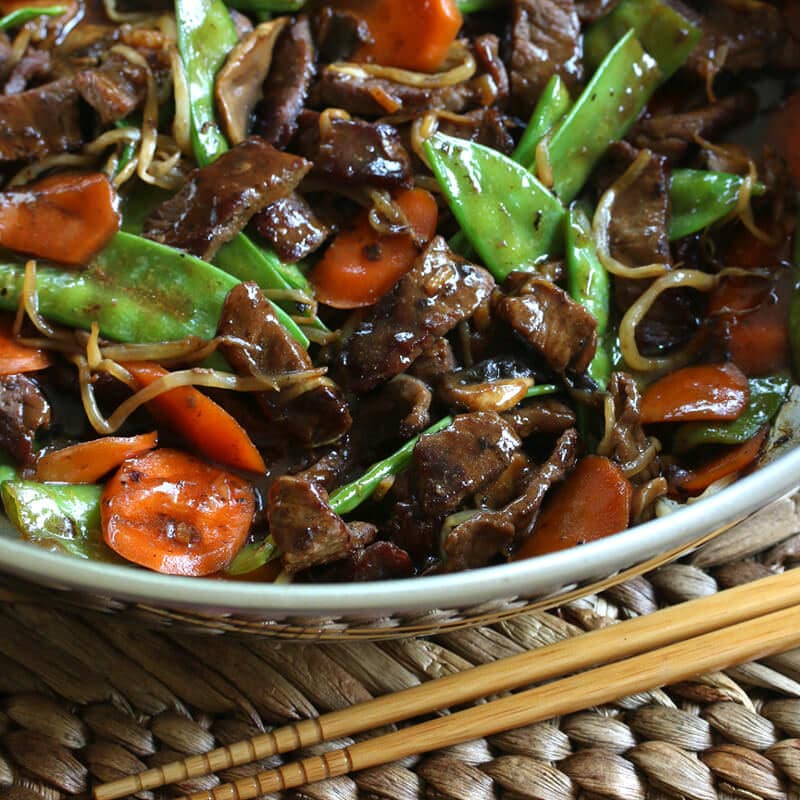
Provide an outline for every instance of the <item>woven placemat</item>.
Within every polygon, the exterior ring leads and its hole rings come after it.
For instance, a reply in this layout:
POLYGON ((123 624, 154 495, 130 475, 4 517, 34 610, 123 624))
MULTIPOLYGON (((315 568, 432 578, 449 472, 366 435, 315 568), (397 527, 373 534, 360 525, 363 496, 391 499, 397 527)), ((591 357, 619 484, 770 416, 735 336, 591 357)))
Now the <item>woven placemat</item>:
MULTIPOLYGON (((41 800, 87 795, 93 784, 235 741, 290 720, 298 720, 584 632, 789 568, 800 559, 800 514, 796 500, 787 498, 686 558, 597 595, 572 602, 552 612, 529 613, 486 627, 452 632, 432 638, 365 643, 293 644, 247 637, 203 636, 147 629, 120 618, 19 604, 0 607, 0 799, 41 800)), ((284 796, 316 800, 450 798, 461 800, 500 798, 655 800, 663 798, 800 798, 800 650, 525 728, 303 788, 284 796)), ((281 763, 275 758, 138 797, 147 800, 207 788, 281 763)), ((339 741, 305 751, 304 756, 347 743, 339 741)))

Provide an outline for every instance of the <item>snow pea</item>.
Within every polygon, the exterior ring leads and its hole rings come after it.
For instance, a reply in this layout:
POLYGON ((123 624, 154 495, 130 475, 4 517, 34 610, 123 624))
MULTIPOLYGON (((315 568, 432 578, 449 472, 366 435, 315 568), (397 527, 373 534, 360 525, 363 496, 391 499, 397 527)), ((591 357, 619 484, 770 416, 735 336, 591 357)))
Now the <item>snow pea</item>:
POLYGON ((750 396, 749 405, 740 417, 729 422, 710 424, 698 422, 682 424, 677 430, 673 442, 673 450, 679 454, 700 446, 715 444, 730 445, 743 443, 749 440, 767 423, 772 420, 781 408, 791 384, 790 378, 779 376, 749 379, 750 396))
POLYGON ((462 14, 466 14, 495 9, 500 8, 508 4, 508 0, 456 0, 456 4, 459 10, 462 14))
POLYGON ((702 30, 662 0, 623 0, 620 4, 590 27, 584 37, 584 60, 589 70, 595 69, 623 35, 632 29, 643 47, 657 62, 665 81, 684 63, 702 35, 702 30))
POLYGON ((24 538, 46 548, 60 551, 69 555, 85 559, 122 563, 104 543, 101 536, 100 505, 103 487, 96 485, 45 484, 25 480, 9 480, 0 485, 0 494, 7 515, 24 538))
POLYGON ((68 9, 64 6, 57 5, 49 7, 25 7, 19 8, 0 18, 0 31, 21 26, 27 22, 40 16, 46 16, 51 17, 63 15, 68 9))
POLYGON ((571 202, 583 186, 590 173, 610 145, 624 136, 664 77, 653 57, 646 53, 631 30, 609 52, 551 139, 548 150, 555 191, 564 203, 571 202))
POLYGON ((555 197, 523 167, 497 151, 483 146, 437 133, 424 143, 426 155, 451 209, 462 230, 491 273, 500 283, 514 270, 535 271, 537 264, 561 249, 563 242, 564 209, 555 197))
POLYGON ((512 155, 513 160, 532 170, 535 164, 536 148, 540 140, 562 119, 569 109, 572 103, 567 87, 558 75, 553 75, 548 82, 539 98, 523 135, 512 155))
POLYGON ((605 389, 612 371, 611 355, 607 338, 609 322, 611 283, 609 274, 598 259, 589 221, 585 211, 574 203, 567 213, 566 232, 567 284, 570 295, 590 312, 597 322, 598 347, 587 371, 589 375, 601 389, 605 389))
MULTIPOLYGON (((669 236, 674 241, 696 232, 723 218, 736 208, 744 180, 741 176, 724 172, 687 169, 676 169, 672 172, 670 188, 671 214, 669 236)), ((753 194, 757 196, 763 194, 766 190, 763 184, 757 182, 753 188, 753 194)))
MULTIPOLYGON (((77 272, 54 266, 38 266, 36 282, 40 312, 47 318, 72 327, 88 329, 93 321, 97 321, 103 336, 122 342, 152 342, 176 340, 193 335, 207 340, 215 336, 222 306, 228 293, 239 280, 204 261, 164 245, 121 231, 85 270, 77 272)), ((0 264, 0 309, 15 310, 22 290, 24 262, 9 260, 0 264)), ((282 323, 298 341, 307 346, 308 340, 289 316, 275 307, 282 323)))

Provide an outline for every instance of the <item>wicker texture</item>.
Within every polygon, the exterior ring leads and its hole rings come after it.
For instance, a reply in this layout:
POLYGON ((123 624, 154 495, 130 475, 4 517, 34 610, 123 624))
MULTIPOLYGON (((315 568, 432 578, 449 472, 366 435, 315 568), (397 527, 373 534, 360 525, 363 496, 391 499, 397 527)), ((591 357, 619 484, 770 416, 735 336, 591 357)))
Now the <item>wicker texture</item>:
MULTIPOLYGON (((195 636, 172 630, 153 631, 106 615, 62 612, 27 604, 6 605, 0 612, 0 796, 15 800, 53 800, 87 793, 92 784, 241 739, 271 726, 334 709, 609 624, 791 567, 800 557, 800 524, 776 527, 770 520, 800 519, 793 500, 784 500, 779 508, 763 515, 745 536, 734 529, 686 559, 554 611, 520 615, 486 627, 444 633, 434 638, 334 644, 294 644, 254 638, 195 636)), ((658 800, 669 798, 800 798, 800 650, 625 699, 616 703, 316 785, 287 796, 314 800, 447 798, 469 800, 496 798, 658 800)), ((142 800, 206 788, 280 763, 274 758, 155 793, 141 793, 142 800)), ((344 743, 334 742, 306 751, 304 755, 344 743)))

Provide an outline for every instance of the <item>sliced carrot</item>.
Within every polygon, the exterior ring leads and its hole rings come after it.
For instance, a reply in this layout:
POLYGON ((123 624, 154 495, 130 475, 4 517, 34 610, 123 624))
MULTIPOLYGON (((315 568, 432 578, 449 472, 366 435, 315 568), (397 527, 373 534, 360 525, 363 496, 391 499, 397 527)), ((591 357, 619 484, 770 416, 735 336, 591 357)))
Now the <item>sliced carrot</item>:
POLYGON ((692 366, 677 370, 664 376, 646 388, 642 396, 641 409, 641 420, 644 424, 678 421, 699 421, 730 420, 738 418, 745 410, 749 401, 749 383, 744 373, 733 363, 692 366))
POLYGON ((701 492, 713 483, 729 475, 747 468, 753 462, 760 452, 768 431, 768 426, 764 426, 754 437, 740 445, 728 446, 724 452, 688 474, 677 483, 678 487, 686 493, 693 494, 701 492))
MULTIPOLYGON (((341 232, 333 241, 310 275, 310 280, 315 288, 318 301, 334 307, 344 309, 374 305, 410 269, 419 252, 410 235, 402 234, 395 236, 380 235, 369 225, 368 214, 365 210, 357 216, 352 227, 341 232)), ((418 236, 425 241, 431 240, 436 230, 438 211, 435 199, 429 192, 421 189, 399 191, 394 198, 418 236)))
POLYGON ((631 485, 618 466, 607 458, 591 455, 583 458, 565 481, 554 489, 544 504, 533 532, 515 555, 515 559, 528 558, 590 542, 626 529, 629 524, 633 493, 631 485))
POLYGON ((104 488, 101 504, 101 525, 105 543, 123 558, 158 572, 188 576, 200 576, 214 573, 226 567, 244 543, 251 526, 256 507, 254 491, 246 480, 180 451, 159 448, 142 456, 126 460, 104 488))
POLYGON ((725 278, 709 299, 709 312, 714 318, 714 327, 718 338, 723 342, 726 354, 747 376, 756 377, 774 374, 786 369, 790 362, 790 349, 788 321, 792 290, 792 278, 789 270, 781 270, 773 282, 739 277, 725 278))
POLYGON ((0 194, 0 246, 27 254, 76 266, 86 265, 119 229, 120 217, 117 207, 117 196, 107 177, 101 173, 69 173, 54 175, 23 187, 0 194))
MULTIPOLYGON (((155 415, 173 430, 179 434, 197 450, 208 458, 231 467, 262 474, 267 470, 261 455, 244 429, 229 413, 208 397, 193 387, 187 386, 173 389, 154 398, 148 405, 155 415)), ((169 374, 161 365, 149 362, 127 362, 123 364, 142 388, 169 374)))
POLYGON ((382 65, 423 72, 434 72, 442 66, 450 47, 461 28, 462 18, 455 0, 425 0, 411 4, 406 0, 338 0, 337 7, 354 12, 368 24, 372 41, 361 46, 354 55, 353 60, 378 63, 382 65))
POLYGON ((13 335, 13 317, 3 315, 0 319, 0 375, 7 375, 39 371, 48 367, 54 362, 51 355, 46 351, 40 349, 28 347, 17 342, 13 335))
POLYGON ((115 437, 109 436, 73 445, 49 452, 39 458, 36 465, 36 480, 41 481, 71 483, 93 483, 121 465, 126 459, 141 455, 156 447, 157 443, 157 432, 128 437, 115 437))
MULTIPOLYGON (((772 145, 786 160, 796 185, 800 186, 800 92, 796 92, 788 98, 780 109, 773 114, 770 125, 769 140, 772 145)), ((796 17, 800 17, 800 12, 795 12, 796 17)))

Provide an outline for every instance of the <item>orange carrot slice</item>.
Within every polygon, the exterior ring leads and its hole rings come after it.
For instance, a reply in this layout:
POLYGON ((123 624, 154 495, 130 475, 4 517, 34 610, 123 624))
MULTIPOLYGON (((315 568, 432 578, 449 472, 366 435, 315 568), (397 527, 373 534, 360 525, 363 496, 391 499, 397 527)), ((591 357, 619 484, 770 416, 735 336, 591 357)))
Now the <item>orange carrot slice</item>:
POLYGON ((101 503, 101 524, 105 543, 123 558, 158 572, 188 576, 200 576, 214 573, 226 567, 244 543, 251 526, 256 507, 254 491, 248 482, 235 475, 177 450, 161 449, 125 461, 105 487, 101 503))
POLYGON ((101 173, 76 174, 69 173, 51 176, 19 189, 0 194, 0 246, 27 254, 76 266, 86 265, 119 229, 120 216, 117 210, 117 196, 107 177, 101 173))
POLYGON ((145 434, 129 437, 117 437, 109 436, 73 445, 46 453, 38 459, 36 466, 36 477, 37 481, 72 483, 93 483, 121 465, 126 459, 141 455, 156 447, 157 443, 157 432, 145 434))
POLYGON ((746 376, 734 363, 690 366, 666 375, 649 386, 643 393, 641 405, 641 420, 644 424, 678 421, 729 420, 738 418, 745 410, 749 401, 749 384, 746 376))
POLYGON ((17 342, 13 335, 13 318, 4 316, 0 318, 0 375, 7 375, 39 371, 52 365, 53 361, 52 356, 44 350, 28 347, 17 342))
MULTIPOLYGON (((154 398, 148 405, 156 416, 193 446, 199 452, 210 459, 235 468, 262 474, 267 470, 261 455, 244 429, 228 412, 204 394, 189 385, 171 390, 154 398)), ((133 375, 140 387, 144 387, 169 374, 162 366, 149 362, 127 362, 123 365, 133 375)))
POLYGON ((631 485, 618 466, 608 459, 598 456, 590 455, 583 458, 565 481, 554 489, 544 504, 534 530, 515 555, 515 559, 527 558, 572 547, 614 534, 628 528, 633 494, 631 485))
MULTIPOLYGON (((344 230, 334 240, 309 276, 319 301, 336 308, 346 309, 373 305, 411 268, 419 252, 410 235, 382 236, 371 227, 368 220, 368 213, 364 211, 356 217, 352 228, 344 230)), ((428 242, 436 231, 438 211, 435 198, 422 188, 398 192, 394 198, 418 236, 428 242)))

